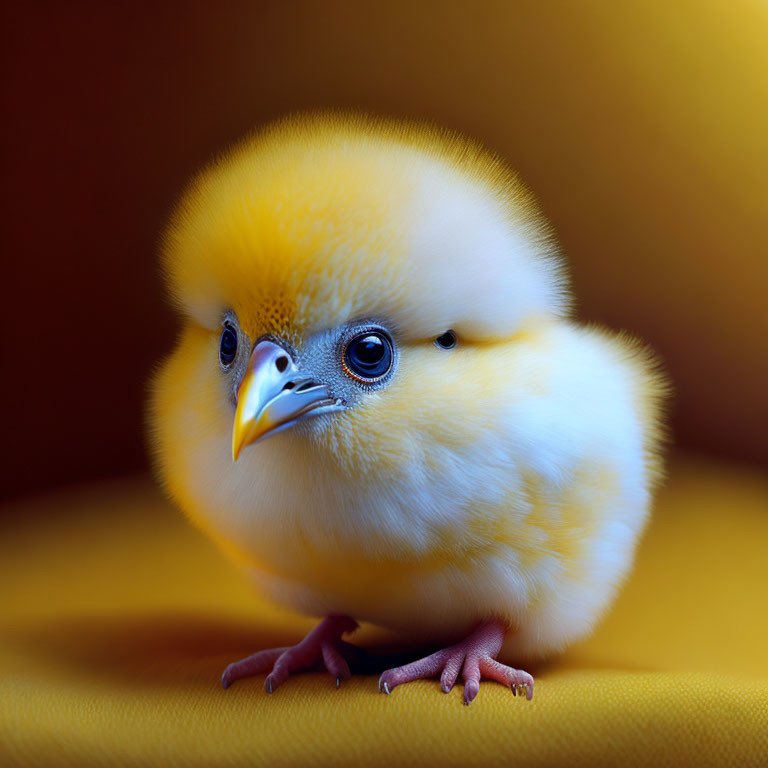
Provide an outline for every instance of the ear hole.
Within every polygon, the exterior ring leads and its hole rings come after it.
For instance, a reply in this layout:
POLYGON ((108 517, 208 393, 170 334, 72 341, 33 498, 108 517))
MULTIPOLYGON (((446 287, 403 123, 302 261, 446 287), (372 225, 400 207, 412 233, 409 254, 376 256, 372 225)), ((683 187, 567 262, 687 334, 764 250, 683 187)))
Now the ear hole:
POLYGON ((450 349, 456 346, 457 340, 456 334, 453 330, 449 330, 439 336, 434 341, 435 345, 443 349, 450 349))

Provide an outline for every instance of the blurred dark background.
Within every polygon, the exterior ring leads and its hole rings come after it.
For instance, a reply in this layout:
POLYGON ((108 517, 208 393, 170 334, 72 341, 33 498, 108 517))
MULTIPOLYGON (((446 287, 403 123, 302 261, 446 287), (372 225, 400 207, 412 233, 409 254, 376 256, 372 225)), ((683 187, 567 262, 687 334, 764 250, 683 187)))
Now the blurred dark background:
POLYGON ((675 446, 768 467, 768 6, 754 1, 520 2, 323 2, 5 3, 2 12, 2 302, 2 495, 7 496, 146 468, 142 406, 149 372, 173 342, 177 326, 164 301, 155 262, 159 234, 179 189, 197 167, 250 129, 287 112, 305 108, 356 107, 377 113, 430 119, 473 135, 507 157, 535 192, 559 235, 571 268, 580 317, 638 333, 661 353, 677 388, 673 422, 675 446))

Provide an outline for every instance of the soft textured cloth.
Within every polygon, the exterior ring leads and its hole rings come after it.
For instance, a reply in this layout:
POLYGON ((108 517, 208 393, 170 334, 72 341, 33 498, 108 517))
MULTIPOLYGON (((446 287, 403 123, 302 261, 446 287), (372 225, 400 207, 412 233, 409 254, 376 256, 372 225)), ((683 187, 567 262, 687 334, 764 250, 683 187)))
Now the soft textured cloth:
MULTIPOLYGON (((564 656, 529 669, 536 677, 535 698, 528 703, 496 683, 485 682, 471 707, 461 705, 461 685, 445 696, 435 680, 407 684, 387 696, 377 693, 376 677, 354 678, 337 690, 333 679, 317 672, 294 677, 271 696, 263 691, 263 675, 222 691, 218 681, 226 664, 261 648, 293 643, 315 623, 260 604, 241 575, 141 477, 15 503, 6 513, 0 549, 0 765, 229 765, 537 765, 768 766, 768 478, 755 471, 687 459, 675 462, 639 551, 637 565, 620 598, 592 638, 570 649, 564 656)), ((369 643, 387 639, 366 626, 355 639, 369 643)))

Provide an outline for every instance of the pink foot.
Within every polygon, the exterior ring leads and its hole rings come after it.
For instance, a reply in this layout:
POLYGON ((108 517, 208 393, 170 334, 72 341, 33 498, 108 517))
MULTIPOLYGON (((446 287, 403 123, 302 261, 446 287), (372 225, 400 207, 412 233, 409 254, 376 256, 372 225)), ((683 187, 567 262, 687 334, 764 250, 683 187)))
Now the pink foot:
POLYGON ((463 641, 412 663, 385 671, 379 681, 379 691, 389 694, 397 685, 440 674, 442 691, 450 693, 461 671, 464 681, 464 703, 469 704, 478 694, 481 677, 495 680, 511 688, 514 695, 518 693, 526 695, 527 700, 532 699, 534 682, 531 675, 524 671, 511 668, 498 662, 496 658, 501 648, 507 628, 499 621, 490 620, 483 623, 463 641))
POLYGON ((349 650, 358 650, 341 640, 341 636, 345 633, 353 632, 359 625, 349 617, 337 615, 329 615, 300 642, 294 646, 265 650, 230 665, 226 668, 222 676, 222 685, 226 690, 234 681, 272 670, 265 680, 265 691, 271 693, 284 682, 293 672, 314 666, 321 661, 326 670, 336 678, 337 687, 352 676, 346 656, 349 650))

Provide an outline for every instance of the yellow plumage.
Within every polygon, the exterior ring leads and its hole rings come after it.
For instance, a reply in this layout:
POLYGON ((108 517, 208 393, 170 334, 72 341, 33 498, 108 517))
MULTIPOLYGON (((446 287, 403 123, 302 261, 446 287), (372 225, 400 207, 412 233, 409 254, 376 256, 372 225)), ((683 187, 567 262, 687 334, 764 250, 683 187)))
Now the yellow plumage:
POLYGON ((246 567, 266 593, 312 614, 346 614, 437 641, 454 639, 491 619, 505 628, 501 658, 509 661, 550 652, 587 633, 627 572, 658 473, 658 405, 664 389, 647 351, 627 337, 579 327, 567 318, 568 296, 550 231, 525 188, 500 160, 465 139, 438 130, 354 117, 319 116, 285 121, 245 141, 202 173, 185 192, 164 241, 164 265, 172 295, 188 320, 179 345, 156 379, 151 413, 161 475, 182 509, 246 567), (255 440, 255 415, 242 427, 245 394, 267 377, 286 377, 293 370, 310 371, 329 412, 271 424, 268 439, 249 446, 232 462, 233 422, 237 449, 255 440), (378 383, 359 382, 347 367, 351 339, 378 332, 392 345, 392 365, 378 383), (222 327, 231 327, 239 342, 231 368, 220 363, 222 327), (254 361, 263 353, 292 367, 286 373, 254 361), (451 329, 457 345, 447 350, 432 342, 451 329))

